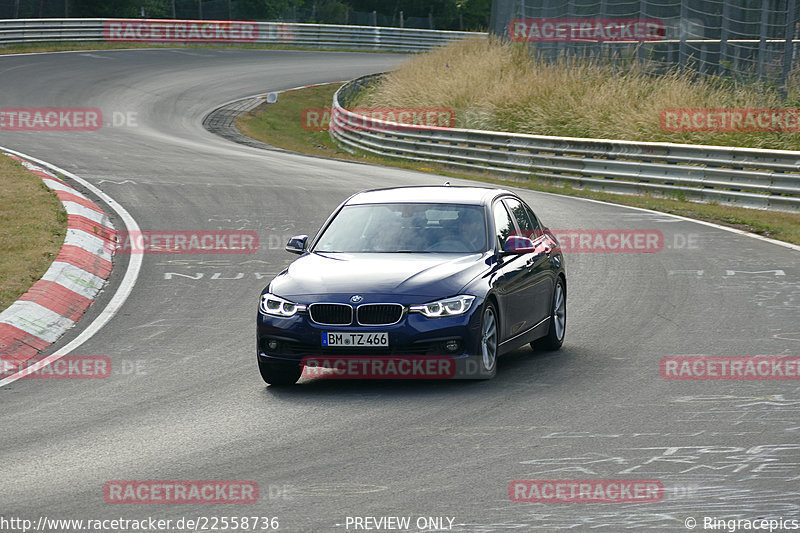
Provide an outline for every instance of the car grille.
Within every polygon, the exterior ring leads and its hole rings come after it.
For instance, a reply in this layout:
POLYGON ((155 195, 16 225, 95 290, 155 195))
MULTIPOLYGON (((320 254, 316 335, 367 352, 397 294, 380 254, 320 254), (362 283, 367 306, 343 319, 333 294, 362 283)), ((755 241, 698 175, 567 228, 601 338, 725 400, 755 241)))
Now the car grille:
POLYGON ((367 304, 357 307, 357 322, 361 325, 391 325, 399 322, 402 317, 404 307, 399 304, 367 304))
POLYGON ((346 304, 311 304, 309 307, 309 313, 312 320, 316 323, 324 325, 348 325, 352 323, 353 315, 353 311, 351 306, 346 304))

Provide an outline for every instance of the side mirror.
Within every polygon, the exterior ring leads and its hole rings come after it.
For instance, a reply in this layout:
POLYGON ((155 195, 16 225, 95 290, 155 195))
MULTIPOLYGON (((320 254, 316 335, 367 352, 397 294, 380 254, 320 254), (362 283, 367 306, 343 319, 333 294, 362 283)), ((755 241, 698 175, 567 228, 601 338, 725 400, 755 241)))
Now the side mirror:
POLYGON ((504 253, 511 254, 518 254, 531 253, 536 251, 533 242, 530 238, 516 235, 512 235, 507 238, 503 248, 504 253))
POLYGON ((298 235, 290 238, 285 247, 285 251, 296 254, 300 254, 304 253, 306 247, 308 236, 306 235, 298 235))

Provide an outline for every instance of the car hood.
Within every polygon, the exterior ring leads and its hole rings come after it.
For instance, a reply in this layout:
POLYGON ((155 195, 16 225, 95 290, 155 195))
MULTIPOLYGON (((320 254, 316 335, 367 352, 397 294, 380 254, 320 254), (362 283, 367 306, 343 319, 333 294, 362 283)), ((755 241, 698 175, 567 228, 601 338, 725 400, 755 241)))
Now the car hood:
MULTIPOLYGON (((466 284, 488 268, 486 254, 461 255, 430 253, 363 253, 357 254, 335 253, 309 253, 299 258, 271 282, 271 291, 275 294, 287 298, 295 298, 301 302, 309 297, 330 296, 340 295, 346 300, 356 294, 365 296, 370 295, 412 296, 433 299, 456 295, 466 284)), ((340 301, 339 297, 329 301, 340 301)))

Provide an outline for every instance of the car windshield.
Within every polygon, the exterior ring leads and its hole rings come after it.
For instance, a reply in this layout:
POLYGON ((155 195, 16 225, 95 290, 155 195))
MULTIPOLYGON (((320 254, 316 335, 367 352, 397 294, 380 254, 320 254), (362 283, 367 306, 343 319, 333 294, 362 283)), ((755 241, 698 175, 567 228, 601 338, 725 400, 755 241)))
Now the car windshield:
POLYGON ((486 250, 486 225, 483 208, 479 206, 454 204, 422 203, 400 203, 396 204, 369 204, 345 206, 336 216, 318 240, 313 252, 363 253, 367 252, 390 253, 419 253, 430 252, 453 253, 478 253, 486 250))

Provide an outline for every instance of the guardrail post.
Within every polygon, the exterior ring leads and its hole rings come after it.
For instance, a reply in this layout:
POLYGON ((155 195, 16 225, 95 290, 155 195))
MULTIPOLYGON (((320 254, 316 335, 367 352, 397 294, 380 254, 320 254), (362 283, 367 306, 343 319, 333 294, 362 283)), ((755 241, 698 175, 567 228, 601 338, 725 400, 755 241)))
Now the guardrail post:
POLYGON ((793 57, 794 47, 793 40, 795 33, 795 29, 797 21, 796 0, 787 0, 787 8, 784 47, 782 70, 781 75, 781 94, 786 99, 788 91, 787 85, 793 62, 793 57))
POLYGON ((718 64, 718 71, 720 75, 724 75, 727 69, 726 64, 728 60, 728 42, 730 31, 730 13, 731 7, 730 2, 723 2, 722 11, 721 31, 720 40, 720 44, 718 64))
MULTIPOLYGON (((757 76, 760 81, 763 77, 764 73, 764 68, 766 61, 766 43, 767 39, 766 35, 768 28, 768 19, 770 11, 769 6, 769 0, 762 0, 762 4, 760 28, 760 36, 758 52, 757 76)), ((788 19, 788 13, 787 15, 787 21, 788 19)))
POLYGON ((687 53, 687 43, 686 43, 688 31, 688 22, 687 18, 688 12, 688 0, 681 0, 680 15, 680 38, 678 60, 680 69, 682 70, 686 67, 687 53))
MULTIPOLYGON (((595 45, 597 53, 598 60, 602 58, 604 49, 603 48, 603 42, 600 40, 598 40, 595 45)), ((600 0, 599 14, 603 14, 607 13, 607 8, 608 0, 600 0)), ((640 15, 643 9, 640 4, 640 15)), ((642 3, 647 0, 641 0, 642 3)))

